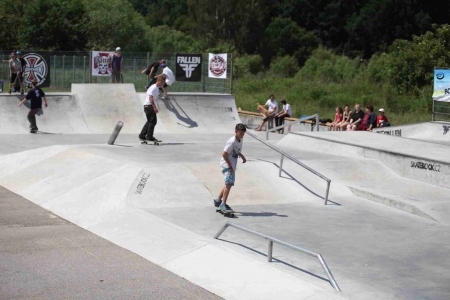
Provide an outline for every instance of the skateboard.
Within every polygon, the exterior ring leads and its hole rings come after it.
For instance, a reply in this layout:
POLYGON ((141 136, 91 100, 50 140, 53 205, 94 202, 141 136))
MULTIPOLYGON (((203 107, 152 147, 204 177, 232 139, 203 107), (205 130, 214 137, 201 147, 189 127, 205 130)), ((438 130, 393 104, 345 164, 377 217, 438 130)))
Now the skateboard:
POLYGON ((29 130, 31 131, 29 132, 34 134, 38 132, 38 130, 29 130))
POLYGON ((225 217, 235 218, 236 216, 235 217, 235 212, 233 211, 223 211, 220 209, 215 209, 217 210, 215 211, 220 213, 225 217))
POLYGON ((262 105, 258 103, 257 109, 259 113, 260 113, 265 116, 268 116, 269 113, 267 109, 262 105))
POLYGON ((141 144, 152 144, 153 142, 153 145, 161 145, 159 144, 163 141, 161 140, 150 141, 148 140, 142 140, 141 138, 141 144))

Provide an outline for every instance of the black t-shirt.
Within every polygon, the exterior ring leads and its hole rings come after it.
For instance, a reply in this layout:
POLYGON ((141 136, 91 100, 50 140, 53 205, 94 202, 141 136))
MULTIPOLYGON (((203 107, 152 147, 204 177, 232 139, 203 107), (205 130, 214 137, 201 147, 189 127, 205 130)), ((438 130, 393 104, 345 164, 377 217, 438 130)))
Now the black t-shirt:
POLYGON ((145 72, 145 74, 149 75, 152 68, 153 67, 154 69, 153 74, 157 72, 159 67, 160 67, 161 62, 157 61, 153 63, 148 66, 145 72))
POLYGON ((45 95, 45 94, 40 88, 36 87, 31 89, 26 96, 26 99, 30 101, 31 103, 31 109, 37 109, 42 108, 42 97, 46 96, 45 95))
POLYGON ((26 68, 26 60, 25 59, 21 57, 21 58, 18 59, 21 61, 22 68, 22 72, 24 72, 26 68))
POLYGON ((355 122, 359 119, 361 119, 361 122, 364 117, 365 113, 361 110, 358 112, 354 111, 351 116, 350 119, 352 119, 354 123, 355 122))

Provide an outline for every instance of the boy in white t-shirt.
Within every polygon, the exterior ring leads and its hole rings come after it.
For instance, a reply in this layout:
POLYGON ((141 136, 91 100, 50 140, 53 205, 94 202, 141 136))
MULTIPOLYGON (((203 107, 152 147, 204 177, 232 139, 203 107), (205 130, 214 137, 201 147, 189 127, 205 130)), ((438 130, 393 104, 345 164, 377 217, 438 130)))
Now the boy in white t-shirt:
POLYGON ((264 118, 262 124, 255 130, 257 131, 261 131, 265 123, 269 120, 273 119, 278 112, 278 104, 274 97, 274 95, 270 95, 269 100, 267 100, 264 106, 268 109, 268 113, 267 117, 264 118))
POLYGON ((162 73, 154 77, 162 77, 162 75, 165 79, 165 81, 162 87, 162 89, 164 92, 164 98, 166 98, 168 97, 167 92, 167 87, 172 85, 176 80, 174 75, 171 69, 166 66, 165 64, 161 64, 160 67, 163 70, 162 73))
MULTIPOLYGON (((290 104, 287 103, 286 99, 284 99, 280 102, 283 104, 283 108, 281 112, 276 115, 275 118, 276 127, 280 126, 284 124, 284 118, 293 116, 292 115, 292 109, 290 105, 290 104)), ((280 130, 278 130, 278 133, 284 133, 284 128, 280 130)))
POLYGON ((246 128, 242 123, 238 123, 235 128, 235 136, 231 137, 227 142, 223 151, 222 156, 220 163, 221 170, 224 177, 225 185, 221 190, 218 197, 214 201, 214 205, 224 212, 232 212, 232 209, 226 203, 228 197, 231 189, 235 182, 235 173, 238 161, 238 157, 241 157, 243 163, 246 163, 246 159, 241 152, 242 150, 243 138, 246 132, 246 128))

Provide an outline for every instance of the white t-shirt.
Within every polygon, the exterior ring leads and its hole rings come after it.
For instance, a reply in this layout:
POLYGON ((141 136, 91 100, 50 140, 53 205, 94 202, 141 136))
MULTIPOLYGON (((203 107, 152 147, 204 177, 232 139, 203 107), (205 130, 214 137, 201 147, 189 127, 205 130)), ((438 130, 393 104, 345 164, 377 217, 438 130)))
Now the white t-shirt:
POLYGON ((153 96, 153 100, 156 104, 156 102, 158 98, 159 93, 159 89, 156 84, 154 84, 147 90, 145 99, 143 105, 151 105, 150 98, 150 96, 153 96))
MULTIPOLYGON (((242 149, 243 140, 238 141, 235 136, 232 136, 227 142, 223 151, 228 153, 228 158, 234 170, 236 170, 239 154, 241 153, 242 149)), ((222 157, 220 161, 220 166, 225 168, 229 167, 227 163, 223 157, 222 157)))
POLYGON ((278 113, 278 104, 276 100, 273 101, 273 103, 270 99, 268 100, 267 101, 265 105, 268 106, 270 112, 275 106, 275 110, 274 112, 275 114, 278 113))
POLYGON ((283 111, 288 113, 290 117, 291 115, 292 117, 292 110, 290 104, 285 104, 287 105, 283 105, 283 111))
POLYGON ((168 86, 172 85, 176 80, 175 77, 172 71, 167 67, 165 67, 163 71, 163 75, 164 73, 166 77, 166 80, 165 80, 168 86))

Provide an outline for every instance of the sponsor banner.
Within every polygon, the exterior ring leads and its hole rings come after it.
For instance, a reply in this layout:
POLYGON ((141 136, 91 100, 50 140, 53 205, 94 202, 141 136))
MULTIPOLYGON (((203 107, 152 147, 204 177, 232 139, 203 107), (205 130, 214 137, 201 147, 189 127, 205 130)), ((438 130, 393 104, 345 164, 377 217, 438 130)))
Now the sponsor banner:
POLYGON ((435 69, 434 72, 434 85, 433 100, 437 101, 450 102, 450 69, 435 69))
POLYGON ((176 80, 179 81, 197 82, 201 81, 202 73, 202 54, 176 54, 176 80))
POLYGON ((111 67, 111 59, 114 52, 102 51, 92 51, 92 76, 98 76, 102 77, 111 76, 112 72, 111 67))
POLYGON ((24 84, 27 86, 31 86, 32 81, 37 81, 37 86, 42 87, 50 87, 50 52, 33 52, 29 53, 23 55, 23 58, 26 62, 26 68, 24 74, 24 84))
POLYGON ((208 73, 210 78, 215 78, 226 79, 227 71, 227 54, 214 54, 210 53, 209 56, 209 62, 208 73))

